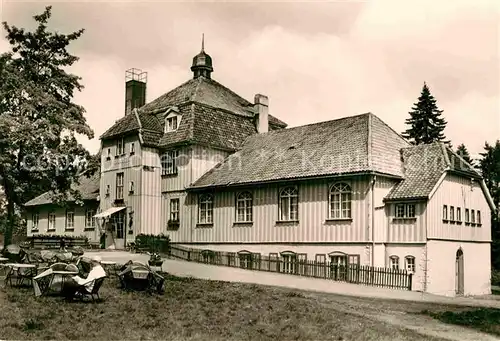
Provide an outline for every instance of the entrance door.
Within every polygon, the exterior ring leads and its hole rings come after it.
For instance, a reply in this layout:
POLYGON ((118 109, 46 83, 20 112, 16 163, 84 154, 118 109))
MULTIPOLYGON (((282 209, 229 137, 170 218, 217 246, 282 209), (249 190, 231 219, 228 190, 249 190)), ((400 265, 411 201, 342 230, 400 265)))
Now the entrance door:
POLYGON ((458 295, 463 295, 464 293, 464 267, 463 250, 459 249, 456 254, 455 273, 456 271, 455 287, 457 296, 458 295))

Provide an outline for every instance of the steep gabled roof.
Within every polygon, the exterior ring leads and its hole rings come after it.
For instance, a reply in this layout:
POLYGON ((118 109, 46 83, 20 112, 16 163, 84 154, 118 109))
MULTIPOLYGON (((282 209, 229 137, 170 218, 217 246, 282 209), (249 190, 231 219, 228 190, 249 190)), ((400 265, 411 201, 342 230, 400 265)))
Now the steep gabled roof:
POLYGON ((221 164, 208 172, 193 184, 192 188, 214 187, 272 181, 286 179, 292 179, 364 172, 376 172, 399 177, 403 176, 399 150, 408 146, 407 142, 373 114, 368 113, 294 128, 278 130, 263 134, 258 134, 250 136, 236 153, 232 154, 221 164))
MULTIPOLYGON (((205 108, 210 107, 218 113, 227 113, 220 116, 226 116, 228 112, 233 114, 232 122, 239 118, 244 122, 240 124, 246 127, 247 122, 253 122, 254 114, 253 104, 249 102, 214 80, 203 77, 199 77, 188 81, 174 89, 141 107, 136 114, 130 114, 120 119, 102 135, 100 139, 109 139, 122 134, 134 132, 147 132, 143 134, 144 144, 155 146, 167 146, 171 144, 170 139, 186 143, 191 136, 185 132, 177 130, 178 136, 164 136, 163 125, 163 113, 169 108, 174 106, 181 107, 194 103, 199 105, 193 109, 197 120, 201 117, 198 112, 206 112, 205 108)), ((285 123, 269 114, 269 124, 270 130, 287 127, 285 123)), ((226 131, 230 134, 240 135, 247 133, 238 131, 232 132, 226 131)), ((185 121, 191 119, 183 115, 190 113, 183 110, 182 114, 185 121)), ((224 119, 209 115, 220 123, 224 119)), ((225 144, 221 144, 220 148, 226 148, 225 144)), ((235 129, 240 128, 237 123, 235 129)), ((225 136, 219 136, 219 140, 225 136)))
POLYGON ((389 201, 400 200, 423 199, 427 199, 438 182, 445 172, 452 172, 475 178, 480 178, 480 175, 465 161, 447 146, 439 141, 433 143, 414 146, 408 148, 404 148, 400 153, 404 163, 404 180, 394 187, 384 200, 389 201))
MULTIPOLYGON (((82 200, 97 200, 99 193, 99 187, 100 173, 96 172, 93 176, 89 177, 82 175, 79 179, 79 184, 73 184, 71 188, 76 189, 81 193, 82 200)), ((42 194, 27 202, 24 206, 36 206, 41 205, 53 203, 52 198, 53 192, 48 191, 42 194)), ((76 200, 70 196, 67 201, 71 202, 76 200)))
POLYGON ((197 144, 230 151, 234 151, 239 148, 246 138, 253 134, 257 133, 252 117, 242 117, 231 112, 224 110, 197 103, 189 103, 179 107, 179 113, 182 117, 178 129, 174 132, 166 132, 160 140, 159 144, 162 148, 166 148, 180 144, 197 144))

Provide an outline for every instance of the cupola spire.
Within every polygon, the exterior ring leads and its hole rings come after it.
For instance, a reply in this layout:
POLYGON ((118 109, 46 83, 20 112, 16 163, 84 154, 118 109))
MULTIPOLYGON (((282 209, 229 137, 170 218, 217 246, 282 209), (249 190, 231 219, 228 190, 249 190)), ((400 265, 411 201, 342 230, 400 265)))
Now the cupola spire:
POLYGON ((201 49, 200 53, 193 58, 193 62, 191 68, 193 72, 193 78, 204 77, 210 79, 211 77, 211 73, 213 72, 212 59, 206 52, 205 54, 204 45, 204 34, 202 34, 202 40, 201 49))

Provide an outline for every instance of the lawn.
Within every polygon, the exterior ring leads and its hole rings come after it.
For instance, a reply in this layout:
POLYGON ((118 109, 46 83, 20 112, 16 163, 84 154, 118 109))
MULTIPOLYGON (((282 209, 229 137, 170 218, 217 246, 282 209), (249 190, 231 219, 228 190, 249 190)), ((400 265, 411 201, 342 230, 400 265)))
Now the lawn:
POLYGON ((481 308, 458 312, 447 311, 443 312, 437 312, 423 311, 422 313, 433 317, 445 323, 469 327, 479 330, 483 332, 495 335, 500 337, 500 309, 488 308, 481 308))
POLYGON ((35 298, 31 288, 0 288, 0 338, 12 340, 46 340, 50 339, 95 340, 239 340, 274 340, 344 340, 348 341, 383 340, 405 340, 438 341, 431 337, 418 334, 413 331, 361 315, 344 311, 344 300, 354 306, 373 306, 372 302, 332 295, 310 293, 287 289, 244 284, 183 278, 166 275, 165 294, 161 295, 136 292, 128 293, 118 289, 116 280, 107 280, 101 289, 102 303, 67 303, 58 297, 35 298))

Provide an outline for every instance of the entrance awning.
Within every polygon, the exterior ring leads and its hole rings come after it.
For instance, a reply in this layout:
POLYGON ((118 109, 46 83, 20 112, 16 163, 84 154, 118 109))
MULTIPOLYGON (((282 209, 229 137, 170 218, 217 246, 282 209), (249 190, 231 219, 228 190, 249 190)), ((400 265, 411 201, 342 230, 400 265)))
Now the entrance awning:
POLYGON ((126 208, 127 207, 112 207, 98 214, 94 215, 95 218, 102 218, 107 217, 113 214, 126 208))

